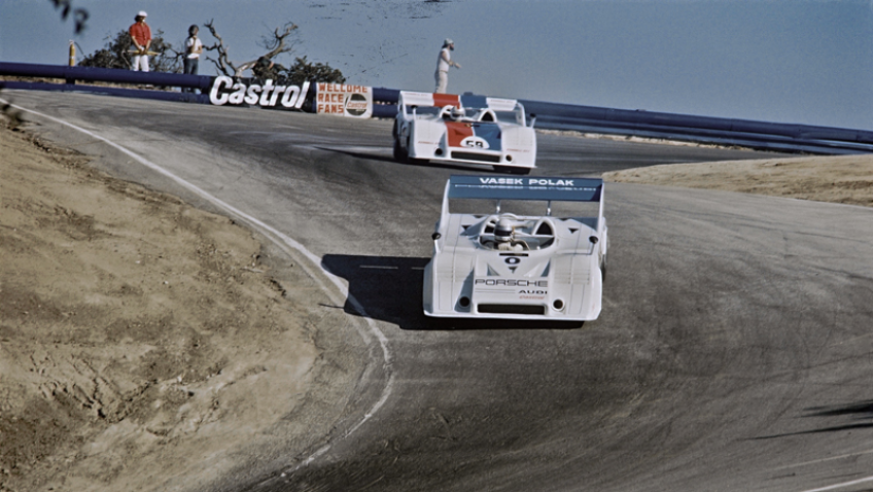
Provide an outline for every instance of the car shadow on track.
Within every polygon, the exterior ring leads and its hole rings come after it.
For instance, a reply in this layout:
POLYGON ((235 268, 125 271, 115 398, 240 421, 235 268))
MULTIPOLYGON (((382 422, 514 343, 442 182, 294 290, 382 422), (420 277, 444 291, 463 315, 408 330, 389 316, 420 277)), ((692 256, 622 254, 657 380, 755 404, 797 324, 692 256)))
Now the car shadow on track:
POLYGON ((426 160, 415 160, 403 163, 398 161, 391 156, 387 156, 356 151, 343 150, 329 147, 317 146, 315 147, 321 150, 328 151, 346 155, 357 159, 378 161, 391 163, 404 166, 447 169, 459 171, 488 172, 495 172, 492 166, 488 165, 478 166, 474 164, 466 165, 458 165, 450 163, 432 163, 426 160))
MULTIPOLYGON (((430 258, 341 255, 329 255, 323 257, 322 266, 333 274, 346 279, 349 285, 349 293, 360 305, 366 316, 396 324, 403 330, 476 330, 499 329, 576 329, 583 325, 579 322, 511 320, 459 319, 435 319, 424 316, 422 309, 423 271, 430 258)), ((346 313, 358 316, 363 314, 347 299, 343 308, 346 313)))
POLYGON ((791 436, 838 432, 862 429, 869 429, 873 428, 873 424, 870 420, 873 416, 873 400, 867 400, 856 403, 844 405, 824 407, 816 407, 808 409, 808 414, 804 417, 825 418, 831 418, 831 419, 844 417, 850 419, 850 421, 813 429, 779 434, 767 435, 754 438, 751 440, 764 440, 791 436))

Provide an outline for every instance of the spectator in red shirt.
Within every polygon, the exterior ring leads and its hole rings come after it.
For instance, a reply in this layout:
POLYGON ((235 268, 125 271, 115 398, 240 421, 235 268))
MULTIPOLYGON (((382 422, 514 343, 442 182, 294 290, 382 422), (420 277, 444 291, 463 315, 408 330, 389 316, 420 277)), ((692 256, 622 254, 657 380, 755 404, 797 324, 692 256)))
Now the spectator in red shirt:
POLYGON ((148 14, 144 11, 140 11, 135 18, 135 23, 129 27, 129 31, 132 41, 135 46, 135 50, 133 53, 133 62, 132 71, 140 71, 149 72, 149 65, 148 52, 152 39, 150 27, 144 22, 148 14))

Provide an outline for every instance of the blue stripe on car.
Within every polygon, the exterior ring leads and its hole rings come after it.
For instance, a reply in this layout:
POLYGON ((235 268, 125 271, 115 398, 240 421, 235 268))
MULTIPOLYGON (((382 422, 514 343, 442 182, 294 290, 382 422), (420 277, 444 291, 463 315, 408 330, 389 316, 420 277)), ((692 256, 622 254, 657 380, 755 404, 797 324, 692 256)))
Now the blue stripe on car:
POLYGON ((502 149, 501 131, 498 125, 493 123, 480 123, 482 122, 473 124, 474 135, 485 140, 488 144, 490 150, 498 151, 502 149))

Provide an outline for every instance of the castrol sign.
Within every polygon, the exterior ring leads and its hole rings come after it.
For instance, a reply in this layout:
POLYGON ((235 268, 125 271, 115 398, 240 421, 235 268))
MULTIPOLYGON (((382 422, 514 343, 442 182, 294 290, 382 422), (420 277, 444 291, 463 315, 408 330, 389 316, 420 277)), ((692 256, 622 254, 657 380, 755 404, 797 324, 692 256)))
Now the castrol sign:
POLYGON ((240 80, 235 81, 229 76, 218 76, 213 82, 209 95, 211 105, 238 105, 245 104, 266 107, 280 107, 290 109, 301 109, 310 87, 310 81, 303 82, 302 87, 294 85, 277 85, 273 80, 268 79, 262 84, 255 83, 247 84, 240 80))
POLYGON ((369 118, 372 114, 372 88, 367 86, 327 83, 317 83, 317 89, 315 103, 317 113, 358 118, 369 118))

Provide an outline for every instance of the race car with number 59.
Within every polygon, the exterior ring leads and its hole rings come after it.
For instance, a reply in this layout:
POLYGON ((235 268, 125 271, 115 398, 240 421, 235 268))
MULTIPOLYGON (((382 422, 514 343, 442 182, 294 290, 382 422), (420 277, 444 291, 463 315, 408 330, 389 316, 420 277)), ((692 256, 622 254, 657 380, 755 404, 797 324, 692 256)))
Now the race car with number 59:
POLYGON ((402 162, 421 160, 436 162, 447 162, 493 166, 496 171, 517 174, 528 174, 535 166, 537 148, 533 117, 529 123, 523 107, 517 100, 468 95, 435 94, 401 91, 398 103, 398 111, 393 129, 395 159, 402 162))
POLYGON ((603 179, 525 177, 453 176, 446 185, 440 217, 433 235, 434 253, 424 270, 423 309, 425 316, 448 317, 586 321, 596 319, 600 314, 603 282, 607 263, 608 231, 603 212, 603 179))

